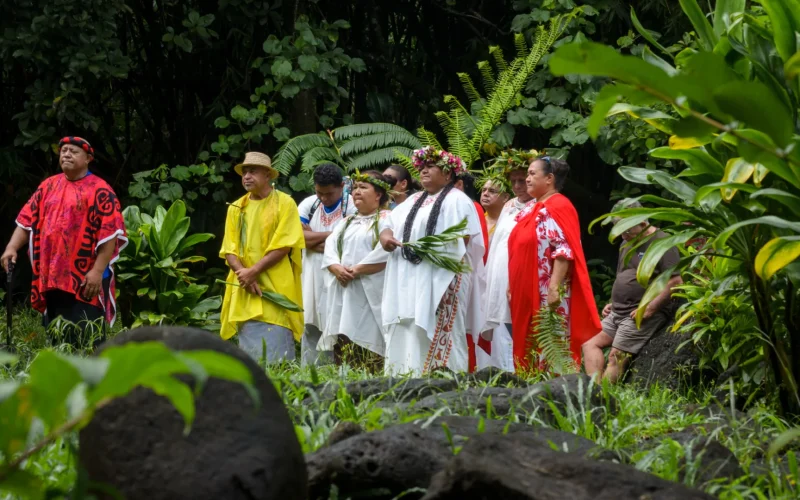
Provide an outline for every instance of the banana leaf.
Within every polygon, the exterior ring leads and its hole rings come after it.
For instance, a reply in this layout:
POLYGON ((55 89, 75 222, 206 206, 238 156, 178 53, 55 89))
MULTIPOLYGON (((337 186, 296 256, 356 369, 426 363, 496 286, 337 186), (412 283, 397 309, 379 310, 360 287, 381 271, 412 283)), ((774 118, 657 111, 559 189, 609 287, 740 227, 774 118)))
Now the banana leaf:
MULTIPOLYGON (((262 290, 262 299, 270 302, 289 311, 299 312, 303 312, 302 308, 284 295, 272 290, 262 290)), ((216 282, 226 285, 241 287, 239 284, 227 282, 222 280, 217 279, 216 282)))

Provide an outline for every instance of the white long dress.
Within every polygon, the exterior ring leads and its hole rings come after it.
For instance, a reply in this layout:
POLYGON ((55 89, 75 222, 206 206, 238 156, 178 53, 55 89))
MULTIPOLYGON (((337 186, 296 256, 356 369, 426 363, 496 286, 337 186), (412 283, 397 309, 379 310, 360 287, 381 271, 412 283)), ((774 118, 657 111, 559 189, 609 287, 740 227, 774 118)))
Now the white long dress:
MULTIPOLYGON (((325 296, 324 275, 322 264, 324 257, 323 253, 311 251, 305 248, 302 252, 303 257, 302 268, 302 284, 304 319, 305 325, 312 325, 320 330, 324 327, 325 309, 326 300, 325 296)), ((298 206, 298 211, 302 222, 307 223, 313 232, 325 232, 332 231, 335 226, 343 217, 355 213, 356 209, 352 199, 349 194, 344 214, 341 200, 332 211, 328 212, 322 204, 318 204, 313 216, 309 218, 309 214, 317 199, 315 194, 303 200, 298 206)), ((326 242, 326 248, 329 243, 330 238, 326 242)))
MULTIPOLYGON (((382 310, 383 322, 386 329, 386 355, 385 374, 390 375, 409 373, 418 376, 440 367, 446 367, 454 371, 467 371, 468 364, 467 332, 479 333, 479 326, 484 324, 479 288, 473 288, 473 283, 482 283, 485 278, 483 259, 484 245, 478 214, 471 199, 462 192, 452 188, 443 200, 436 226, 435 234, 440 234, 446 229, 456 225, 466 218, 469 243, 465 244, 463 238, 450 244, 446 254, 458 260, 463 259, 472 271, 459 274, 435 266, 424 260, 417 265, 405 259, 400 248, 390 254, 387 264, 383 293, 382 310)), ((422 193, 417 193, 395 208, 388 220, 396 240, 402 241, 405 224, 411 210, 422 193)), ((431 210, 440 193, 425 198, 413 222, 410 241, 415 241, 424 236, 431 210)))
POLYGON ((359 277, 343 287, 327 268, 335 263, 349 268, 359 264, 372 264, 385 263, 388 259, 389 255, 378 242, 377 235, 388 226, 388 218, 391 211, 381 211, 377 221, 377 233, 375 228, 376 219, 375 215, 352 215, 338 223, 327 241, 322 265, 326 290, 326 318, 321 338, 317 347, 318 351, 331 351, 337 342, 339 334, 345 335, 354 343, 380 355, 384 356, 384 329, 382 324, 381 305, 385 271, 359 277), (340 258, 338 244, 339 238, 344 231, 340 258))
POLYGON ((496 367, 505 371, 514 372, 512 335, 506 325, 511 325, 511 312, 507 297, 507 292, 509 284, 508 269, 509 260, 508 247, 508 240, 510 235, 517 223, 515 219, 518 213, 528 205, 532 205, 535 201, 524 203, 515 198, 506 203, 496 224, 494 233, 491 239, 489 252, 486 265, 486 293, 485 298, 486 308, 485 323, 481 331, 485 332, 492 331, 491 339, 491 353, 487 353, 484 349, 476 346, 476 364, 478 369, 489 367, 496 367))

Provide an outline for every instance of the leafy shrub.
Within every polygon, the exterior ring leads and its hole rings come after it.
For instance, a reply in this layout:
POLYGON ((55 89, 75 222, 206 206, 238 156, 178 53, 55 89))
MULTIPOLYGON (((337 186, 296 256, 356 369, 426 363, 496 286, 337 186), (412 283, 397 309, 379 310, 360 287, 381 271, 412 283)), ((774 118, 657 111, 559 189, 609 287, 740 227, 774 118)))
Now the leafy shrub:
POLYGON ((218 331, 218 311, 221 306, 221 296, 216 296, 202 299, 209 286, 195 283, 196 279, 190 276, 186 265, 206 261, 204 257, 189 254, 193 247, 214 237, 211 233, 188 234, 191 219, 186 216, 186 205, 179 199, 167 210, 158 206, 153 217, 140 211, 138 206, 128 206, 123 213, 130 241, 118 262, 118 278, 121 282, 119 303, 132 327, 157 324, 189 325, 218 331))

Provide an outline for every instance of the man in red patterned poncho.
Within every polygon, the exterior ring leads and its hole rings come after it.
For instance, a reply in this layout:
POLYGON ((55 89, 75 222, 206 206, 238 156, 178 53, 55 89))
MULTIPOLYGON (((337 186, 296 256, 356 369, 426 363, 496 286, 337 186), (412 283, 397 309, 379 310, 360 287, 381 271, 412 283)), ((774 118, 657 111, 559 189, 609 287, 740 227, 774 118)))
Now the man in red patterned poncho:
MULTIPOLYGON (((62 172, 43 181, 23 208, 16 219, 17 227, 0 260, 7 273, 9 262, 16 262, 17 252, 27 244, 33 272, 31 296, 32 307, 43 314, 45 327, 59 316, 74 323, 103 319, 112 325, 117 314, 114 299, 115 287, 112 266, 128 241, 118 199, 109 185, 87 169, 94 156, 94 150, 86 140, 78 137, 64 137, 59 144, 59 162, 62 172)), ((77 339, 72 337, 66 339, 75 345, 77 339)))

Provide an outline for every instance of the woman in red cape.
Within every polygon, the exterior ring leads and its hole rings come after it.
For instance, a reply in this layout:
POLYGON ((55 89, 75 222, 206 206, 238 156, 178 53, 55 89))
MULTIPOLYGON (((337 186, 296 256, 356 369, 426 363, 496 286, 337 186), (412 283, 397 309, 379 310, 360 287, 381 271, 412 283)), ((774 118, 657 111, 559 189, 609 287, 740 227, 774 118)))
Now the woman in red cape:
POLYGON ((541 307, 551 306, 566 319, 572 356, 579 366, 581 361, 581 345, 602 329, 594 298, 580 238, 580 226, 577 212, 571 202, 560 193, 570 169, 566 162, 545 156, 531 163, 526 181, 529 194, 537 200, 517 215, 518 223, 509 237, 509 283, 514 360, 517 371, 529 370, 533 346, 532 323, 541 307))

